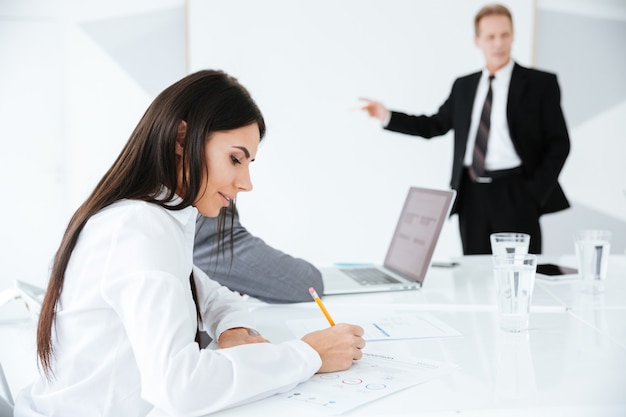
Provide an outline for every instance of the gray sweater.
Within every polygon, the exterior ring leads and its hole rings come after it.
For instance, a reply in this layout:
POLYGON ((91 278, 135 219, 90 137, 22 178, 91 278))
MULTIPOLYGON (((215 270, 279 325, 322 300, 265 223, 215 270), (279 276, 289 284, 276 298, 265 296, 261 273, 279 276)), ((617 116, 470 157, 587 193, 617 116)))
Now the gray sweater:
POLYGON ((320 271, 307 261, 290 256, 268 245, 261 239, 249 233, 240 223, 237 209, 234 210, 233 237, 233 248, 231 257, 230 236, 231 212, 230 208, 226 213, 224 238, 218 255, 218 219, 198 216, 196 223, 196 233, 194 249, 194 264, 203 270, 209 277, 234 291, 251 296, 269 303, 286 303, 312 301, 308 288, 313 286, 319 294, 323 294, 323 284, 320 271))

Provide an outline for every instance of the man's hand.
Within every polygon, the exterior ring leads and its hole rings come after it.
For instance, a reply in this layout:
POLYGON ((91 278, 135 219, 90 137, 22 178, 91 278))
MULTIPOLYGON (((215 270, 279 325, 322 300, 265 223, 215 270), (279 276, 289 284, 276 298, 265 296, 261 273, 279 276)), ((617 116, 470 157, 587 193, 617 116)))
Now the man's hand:
POLYGON ((364 110, 369 114, 369 116, 377 119, 381 121, 381 122, 385 122, 390 116, 390 111, 381 103, 377 101, 372 100, 365 98, 358 98, 365 103, 359 109, 364 110))

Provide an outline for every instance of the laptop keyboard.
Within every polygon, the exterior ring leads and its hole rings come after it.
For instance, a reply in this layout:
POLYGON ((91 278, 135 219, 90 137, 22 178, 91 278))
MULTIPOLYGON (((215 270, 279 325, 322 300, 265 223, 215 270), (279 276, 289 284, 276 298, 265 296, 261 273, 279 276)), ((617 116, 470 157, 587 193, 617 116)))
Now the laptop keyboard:
POLYGON ((399 283, 400 281, 380 270, 376 268, 345 268, 340 270, 357 282, 362 285, 371 285, 393 283, 399 283))

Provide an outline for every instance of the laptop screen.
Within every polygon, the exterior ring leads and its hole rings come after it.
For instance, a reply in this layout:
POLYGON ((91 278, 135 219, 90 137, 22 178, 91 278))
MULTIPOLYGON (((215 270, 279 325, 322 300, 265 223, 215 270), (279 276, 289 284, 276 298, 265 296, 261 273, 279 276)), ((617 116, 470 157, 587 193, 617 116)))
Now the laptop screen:
POLYGON ((406 199, 384 262, 384 266, 389 269, 421 284, 429 266, 437 242, 444 223, 449 214, 454 197, 456 193, 454 190, 439 190, 411 187, 406 199))

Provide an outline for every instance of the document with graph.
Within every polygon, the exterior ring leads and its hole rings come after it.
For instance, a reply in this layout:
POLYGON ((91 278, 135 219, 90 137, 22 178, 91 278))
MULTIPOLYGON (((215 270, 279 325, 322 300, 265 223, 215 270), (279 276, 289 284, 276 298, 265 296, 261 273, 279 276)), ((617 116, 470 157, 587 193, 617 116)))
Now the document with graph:
POLYGON ((283 401, 289 407, 305 408, 313 413, 323 415, 339 415, 365 404, 405 389, 451 373, 458 367, 453 364, 445 363, 424 359, 416 359, 400 358, 378 353, 364 353, 363 358, 355 362, 351 368, 346 371, 318 374, 290 391, 271 397, 270 401, 283 401))

